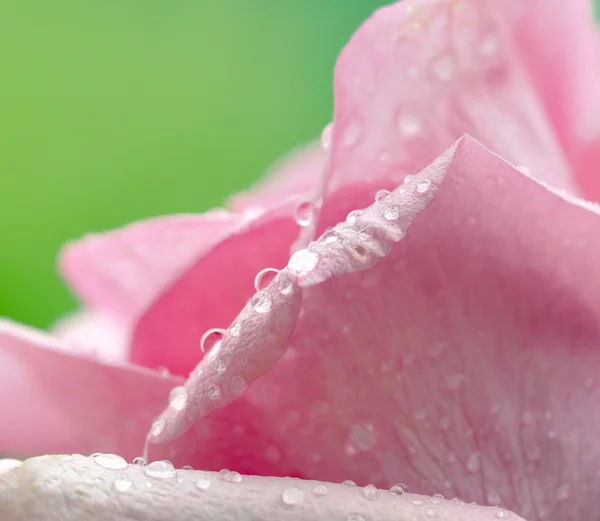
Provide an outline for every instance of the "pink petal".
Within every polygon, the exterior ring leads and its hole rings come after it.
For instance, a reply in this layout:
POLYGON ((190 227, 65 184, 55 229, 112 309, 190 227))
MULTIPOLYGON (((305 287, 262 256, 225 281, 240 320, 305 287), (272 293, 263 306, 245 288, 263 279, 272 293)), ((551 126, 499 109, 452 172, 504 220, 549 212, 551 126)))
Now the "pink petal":
POLYGON ((581 126, 585 114, 579 101, 573 101, 570 96, 581 91, 598 98, 597 79, 583 78, 598 73, 597 65, 591 58, 592 24, 581 0, 560 2, 556 0, 510 1, 442 0, 406 0, 378 10, 356 33, 339 58, 335 74, 335 112, 330 177, 330 191, 341 184, 367 179, 378 183, 381 188, 391 188, 428 163, 465 133, 470 134, 517 166, 526 166, 535 177, 574 192, 575 188, 564 135, 553 124, 563 124, 570 129, 581 126), (558 82, 551 80, 574 68, 578 75, 558 82), (562 33, 562 22, 568 18, 568 30, 562 33), (560 39, 554 27, 560 25, 560 39), (558 46, 563 47, 560 53, 553 52, 558 46))
POLYGON ((166 378, 139 368, 108 365, 83 354, 76 354, 50 335, 0 319, 0 415, 2 426, 0 430, 0 446, 5 453, 25 455, 47 452, 68 452, 117 451, 130 459, 140 454, 146 433, 153 419, 166 403, 170 389, 179 382, 177 378, 166 378))
POLYGON ((287 261, 291 244, 298 235, 298 227, 292 218, 296 202, 287 200, 239 228, 235 233, 224 239, 207 254, 203 255, 171 288, 158 298, 139 320, 134 333, 131 356, 135 363, 149 367, 164 366, 175 374, 187 376, 202 358, 200 343, 202 335, 208 330, 214 328, 227 328, 254 292, 253 283, 255 276, 264 268, 282 268, 287 261))
POLYGON ((90 235, 66 246, 61 255, 60 266, 65 278, 82 301, 90 308, 112 313, 125 322, 134 317, 167 286, 172 282, 200 255, 209 250, 230 234, 248 218, 243 215, 233 215, 221 210, 215 210, 201 215, 179 215, 156 218, 131 224, 117 230, 95 235, 90 235))
POLYGON ((576 176, 582 191, 586 198, 593 201, 600 201, 600 138, 582 146, 579 153, 575 164, 576 176))
POLYGON ((276 205, 282 200, 291 197, 296 197, 299 201, 313 196, 324 168, 327 157, 320 143, 311 143, 295 150, 277 162, 250 192, 234 195, 228 202, 234 211, 246 210, 255 206, 266 207, 276 205))
POLYGON ((189 470, 176 470, 161 462, 162 477, 158 477, 157 469, 132 465, 121 468, 118 458, 100 455, 95 458, 75 455, 32 458, 20 466, 0 475, 0 507, 3 521, 71 521, 84 519, 88 521, 128 521, 134 519, 148 521, 249 521, 262 520, 313 521, 337 520, 352 521, 419 521, 423 519, 438 518, 448 521, 488 521, 508 518, 519 521, 518 517, 503 510, 473 506, 453 501, 410 494, 394 495, 387 491, 369 489, 365 492, 346 485, 240 475, 236 473, 214 473, 189 470), (104 468, 107 460, 116 469, 104 468))
MULTIPOLYGON (((484 504, 500 504, 531 520, 594 519, 600 488, 600 420, 596 412, 600 389, 600 271, 595 260, 600 258, 600 209, 546 189, 467 137, 458 145, 389 196, 334 229, 311 247, 320 261, 299 280, 304 287, 302 309, 287 354, 265 375, 253 383, 239 400, 198 420, 186 435, 162 447, 175 461, 198 464, 210 469, 225 467, 248 473, 282 474, 336 481, 351 478, 361 485, 388 487, 400 481, 416 493, 438 493, 484 504), (431 203, 418 215, 431 192, 436 192, 431 203)), ((344 216, 343 206, 361 201, 376 188, 365 183, 348 186, 335 193, 322 220, 332 225, 344 216)))

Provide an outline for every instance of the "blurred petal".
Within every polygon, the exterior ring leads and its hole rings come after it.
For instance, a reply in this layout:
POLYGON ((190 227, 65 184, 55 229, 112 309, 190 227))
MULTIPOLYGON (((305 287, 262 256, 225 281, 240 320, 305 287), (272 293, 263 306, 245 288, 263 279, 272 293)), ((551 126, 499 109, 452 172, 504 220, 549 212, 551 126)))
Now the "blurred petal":
POLYGON ((295 202, 288 200, 246 223, 208 250, 186 271, 184 275, 156 300, 140 318, 134 332, 131 356, 133 362, 149 367, 165 366, 173 373, 187 376, 203 357, 200 347, 201 336, 208 330, 214 328, 227 328, 254 292, 253 283, 255 276, 264 268, 282 268, 287 262, 291 245, 298 235, 298 227, 293 218, 295 202))
POLYGON ((323 173, 327 157, 320 143, 311 143, 295 150, 277 162, 250 191, 231 197, 228 202, 234 211, 246 210, 255 206, 264 207, 276 205, 282 200, 291 197, 295 197, 299 200, 313 197, 317 188, 318 183, 323 173))
POLYGON ((582 192, 587 199, 600 202, 600 138, 583 145, 580 150, 575 165, 576 177, 581 187, 582 192))
MULTIPOLYGON (((556 193, 533 181, 468 137, 416 177, 322 237, 312 248, 319 260, 299 281, 304 286, 302 310, 287 353, 237 401, 200 419, 185 436, 162 447, 176 460, 214 469, 225 467, 249 474, 267 469, 280 474, 336 481, 348 478, 386 488, 400 481, 417 493, 437 493, 485 504, 499 504, 533 520, 587 519, 596 510, 600 486, 600 418, 596 412, 600 391, 600 271, 596 268, 600 252, 600 209, 556 193), (429 206, 417 214, 429 197, 436 192, 429 206), (401 242, 410 218, 415 219, 401 242)), ((353 184, 335 193, 323 221, 330 225, 344 217, 339 208, 376 190, 370 184, 353 184)))
POLYGON ((128 331, 125 325, 109 314, 100 312, 84 311, 77 311, 65 316, 55 323, 50 332, 59 340, 62 345, 69 346, 69 350, 80 351, 94 356, 100 360, 110 363, 126 363, 129 354, 128 331))
POLYGON ((75 456, 47 456, 30 459, 20 466, 0 476, 0 510, 3 521, 70 521, 83 520, 89 521, 128 521, 133 519, 148 521, 247 521, 284 519, 288 521, 316 521, 333 520, 356 521, 416 521, 436 517, 449 521, 490 521, 505 517, 520 521, 517 517, 500 509, 479 507, 458 502, 409 494, 394 495, 386 491, 370 491, 368 497, 355 487, 311 481, 214 473, 190 470, 177 470, 165 466, 160 478, 150 467, 132 465, 112 470, 100 465, 102 458, 75 456))
POLYGON ((234 215, 222 210, 214 210, 205 214, 195 215, 179 215, 155 218, 134 223, 117 230, 87 236, 66 246, 61 254, 60 265, 64 277, 84 304, 90 308, 112 313, 123 321, 133 318, 154 298, 175 279, 200 255, 213 247, 230 234, 248 218, 243 215, 234 215))
MULTIPOLYGON (((505 2, 466 0, 407 0, 380 9, 358 30, 340 56, 335 71, 335 110, 329 190, 333 191, 342 184, 368 179, 390 189, 428 163, 466 132, 515 165, 528 167, 534 177, 575 193, 575 183, 564 136, 554 124, 578 125, 585 116, 580 99, 571 99, 577 93, 586 92, 598 99, 596 50, 589 47, 595 36, 589 16, 581 0, 575 2, 510 0, 505 2), (558 38, 555 26, 568 18, 568 30, 558 38), (555 82, 551 78, 565 75, 571 67, 577 75, 555 82), (552 52, 561 45, 561 53, 552 52)), ((600 119, 593 106, 595 119, 600 119)))
POLYGON ((90 452, 100 450, 120 453, 129 458, 140 455, 147 430, 153 419, 167 403, 170 389, 178 384, 178 379, 163 377, 155 373, 129 366, 108 365, 83 354, 71 351, 52 336, 5 320, 0 320, 0 397, 0 416, 2 423, 0 430, 0 447, 7 453, 18 455, 38 454, 42 452, 90 452))

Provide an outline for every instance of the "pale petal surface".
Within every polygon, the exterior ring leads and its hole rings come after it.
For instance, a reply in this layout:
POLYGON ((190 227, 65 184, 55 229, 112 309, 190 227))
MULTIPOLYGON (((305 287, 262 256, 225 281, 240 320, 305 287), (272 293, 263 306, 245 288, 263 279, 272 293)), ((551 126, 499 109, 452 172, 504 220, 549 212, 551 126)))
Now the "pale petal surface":
POLYGON ((410 494, 394 495, 387 491, 368 490, 366 494, 358 488, 339 484, 295 480, 291 478, 273 478, 177 469, 157 462, 146 467, 130 465, 116 455, 98 455, 91 458, 75 455, 32 458, 21 465, 0 473, 0 510, 4 521, 72 521, 84 519, 88 521, 127 521, 132 520, 157 521, 251 521, 266 520, 307 521, 339 520, 346 521, 420 521, 441 516, 447 521, 495 521, 502 518, 520 521, 517 516, 499 508, 484 508, 453 501, 410 494))
MULTIPOLYGON (((336 229, 311 246, 319 261, 298 279, 303 286, 302 309, 286 355, 236 401, 199 419, 183 438, 152 450, 155 457, 167 450, 175 460, 213 469, 224 467, 248 473, 268 473, 340 481, 351 477, 360 485, 390 486, 400 481, 418 493, 438 493, 484 504, 501 504, 532 520, 584 519, 597 509, 600 422, 596 421, 600 362, 600 275, 595 260, 600 254, 600 213, 595 207, 567 199, 533 181, 468 137, 412 180, 336 229), (436 193, 421 213, 415 213, 416 201, 429 198, 436 193)), ((357 183, 336 194, 346 202, 361 201, 372 186, 357 183)), ((332 226, 344 215, 332 210, 321 217, 332 226)), ((334 201, 330 208, 344 206, 334 201)))

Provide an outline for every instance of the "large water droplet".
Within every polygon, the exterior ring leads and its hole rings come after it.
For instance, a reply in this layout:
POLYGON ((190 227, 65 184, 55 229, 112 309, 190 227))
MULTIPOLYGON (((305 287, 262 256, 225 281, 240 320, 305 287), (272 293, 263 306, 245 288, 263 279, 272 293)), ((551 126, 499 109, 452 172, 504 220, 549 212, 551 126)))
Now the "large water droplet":
POLYGON ((128 465, 126 460, 120 456, 113 454, 94 454, 93 458, 96 464, 106 469, 115 470, 121 470, 126 469, 128 465))
POLYGON ((467 470, 474 473, 479 471, 480 469, 480 461, 481 457, 479 452, 474 452, 469 455, 467 461, 467 470))
POLYGON ((172 389, 169 395, 169 401, 170 405, 175 411, 179 411, 183 410, 186 406, 187 402, 187 393, 186 389, 182 386, 177 386, 172 389))
POLYGON ((415 176, 408 174, 410 175, 406 175, 404 179, 404 184, 409 184, 413 181, 415 176))
POLYGON ((315 268, 319 260, 318 254, 307 249, 302 249, 292 255, 288 263, 288 268, 293 272, 300 275, 309 273, 315 268))
POLYGON ((408 489, 406 485, 401 483, 400 483, 393 485, 390 489, 390 493, 394 495, 402 495, 407 492, 408 492, 408 489))
POLYGON ((160 460, 149 463, 144 469, 144 473, 148 476, 153 478, 164 479, 175 477, 176 471, 172 463, 166 460, 160 460))
POLYGON ((365 452, 371 449, 375 446, 377 439, 375 428, 370 422, 360 422, 351 426, 350 428, 346 445, 346 452, 350 454, 355 454, 361 452, 365 452))
POLYGON ((363 489, 363 494, 367 499, 371 500, 375 500, 377 496, 377 488, 372 484, 367 484, 363 489))
POLYGON ((114 485, 117 490, 121 492, 125 492, 131 488, 132 484, 132 483, 129 479, 123 478, 121 479, 117 479, 114 481, 114 485))
POLYGON ((23 461, 15 459, 5 458, 7 459, 0 459, 0 475, 20 466, 23 464, 23 461))
POLYGON ((219 386, 217 385, 212 385, 208 390, 207 394, 209 399, 214 400, 216 400, 220 398, 221 394, 221 390, 219 386))
POLYGON ((222 340, 226 332, 224 329, 215 328, 209 330, 205 332, 201 338, 200 344, 201 350, 205 353, 209 352, 213 353, 213 355, 217 353, 221 345, 222 340))
POLYGON ((500 496, 498 492, 492 489, 486 492, 486 498, 488 505, 499 505, 502 501, 500 496))
POLYGON ((388 206, 383 209, 383 215, 386 220, 390 221, 394 221, 398 219, 400 214, 399 207, 395 205, 390 205, 392 206, 388 206))
POLYGON ((264 291, 259 291, 255 293, 251 300, 251 305, 254 310, 258 313, 263 315, 268 313, 272 307, 272 303, 270 295, 264 291))
POLYGON ((206 490, 210 487, 212 482, 209 478, 203 476, 196 478, 195 485, 196 487, 201 490, 206 490))
POLYGON ((329 150, 331 146, 333 131, 333 123, 328 123, 323 129, 321 136, 321 145, 324 150, 329 150))
POLYGON ((376 202, 380 202, 384 200, 390 195, 390 191, 383 189, 381 190, 380 190, 376 193, 375 198, 376 202))
POLYGON ((339 237, 336 232, 332 229, 329 229, 325 231, 320 239, 324 244, 331 244, 338 241, 339 237))
POLYGON ((151 435, 154 437, 158 436, 164 431, 165 427, 165 420, 161 418, 160 418, 153 422, 151 429, 151 435))
POLYGON ((329 491, 326 485, 321 484, 316 486, 312 489, 312 491, 313 495, 318 496, 325 496, 327 495, 329 491))
POLYGON ((132 463, 137 466, 141 466, 145 467, 147 464, 146 460, 142 457, 137 457, 135 458, 134 458, 132 463))
POLYGON ((243 478, 242 478, 241 474, 235 471, 231 471, 226 474, 223 477, 224 480, 231 483, 239 483, 241 482, 243 478))
POLYGON ((427 192, 431 186, 431 182, 428 180, 423 180, 417 184, 417 192, 422 194, 427 192))
POLYGON ((294 218, 297 224, 302 227, 306 227, 310 225, 313 217, 314 211, 314 206, 313 202, 308 200, 304 200, 299 202, 295 210, 294 218))
POLYGON ((343 485, 351 487, 355 487, 357 483, 352 480, 345 480, 342 482, 342 486, 343 485))
POLYGON ((350 212, 349 212, 346 218, 346 222, 347 222, 351 225, 355 225, 358 217, 362 216, 362 211, 358 210, 354 210, 350 212))
POLYGON ((254 286, 256 291, 261 291, 266 289, 280 272, 278 269, 272 268, 265 268, 258 273, 255 278, 254 282, 254 286))
POLYGON ((283 502, 287 505, 297 505, 302 503, 304 496, 302 490, 295 487, 291 487, 284 490, 282 494, 282 498, 283 502))
POLYGON ((410 112, 402 111, 398 117, 398 127, 401 132, 402 133, 407 136, 415 136, 422 131, 422 122, 418 116, 410 112))

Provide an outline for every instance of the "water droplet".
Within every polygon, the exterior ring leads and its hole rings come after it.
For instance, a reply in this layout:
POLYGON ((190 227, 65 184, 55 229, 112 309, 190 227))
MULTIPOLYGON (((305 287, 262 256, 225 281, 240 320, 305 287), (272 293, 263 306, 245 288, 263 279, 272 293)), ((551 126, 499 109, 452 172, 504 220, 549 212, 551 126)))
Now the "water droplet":
POLYGON ((151 435, 154 437, 158 436, 164 431, 165 427, 165 420, 161 418, 160 418, 153 422, 151 429, 151 435))
POLYGON ((222 373, 225 369, 225 363, 223 360, 219 359, 217 359, 214 363, 214 368, 217 373, 222 373))
POLYGON ((312 491, 313 495, 318 496, 324 496, 328 494, 329 491, 326 485, 321 484, 316 486, 312 489, 312 491))
POLYGON ((427 192, 431 186, 431 182, 429 180, 425 180, 420 182, 419 182, 417 186, 417 192, 422 194, 427 192))
POLYGON ((309 273, 315 268, 319 260, 318 254, 307 249, 302 249, 292 255, 288 263, 288 267, 291 271, 300 275, 309 273))
POLYGON ((375 428, 370 422, 360 422, 351 426, 350 428, 346 445, 346 452, 349 454, 355 454, 361 452, 365 452, 371 449, 375 446, 377 439, 375 428))
POLYGON ((451 391, 457 391, 464 385, 465 379, 464 375, 458 374, 449 374, 451 375, 446 375, 445 380, 447 388, 451 391))
POLYGON ((243 480, 241 474, 235 471, 231 471, 226 474, 223 477, 224 480, 231 483, 239 483, 243 480))
POLYGON ((413 181, 415 176, 413 175, 406 175, 404 179, 404 184, 409 184, 413 181))
POLYGON ((246 382, 244 378, 239 375, 235 375, 237 376, 233 376, 230 382, 230 389, 234 395, 239 396, 243 393, 246 388, 246 382))
POLYGON ((474 452, 469 455, 467 461, 467 465, 466 463, 467 470, 474 473, 479 471, 480 469, 480 453, 478 452, 474 452))
POLYGON ((423 501, 421 500, 415 499, 417 500, 413 500, 410 502, 414 505, 422 505, 423 503, 423 501))
POLYGON ((339 238, 336 232, 332 229, 327 229, 323 234, 321 238, 321 241, 325 244, 330 244, 338 241, 340 239, 339 238))
POLYGON ((229 471, 228 469, 224 468, 219 471, 219 474, 224 475, 228 473, 229 471))
POLYGON ((497 515, 498 518, 506 518, 508 517, 508 513, 504 510, 499 510, 496 515, 497 515))
POLYGON ((358 144, 361 139, 362 135, 362 130, 361 126, 357 121, 353 121, 346 126, 343 131, 343 143, 345 147, 350 148, 354 147, 358 144))
POLYGON ((151 482, 147 480, 146 479, 145 484, 146 488, 152 488, 153 486, 151 482))
POLYGON ((209 388, 207 395, 208 393, 208 398, 212 400, 216 400, 220 398, 221 394, 221 391, 219 386, 218 385, 214 385, 209 388))
POLYGON ((147 464, 146 460, 142 457, 135 457, 132 463, 137 466, 144 466, 144 468, 147 464))
POLYGON ((355 225, 358 217, 362 215, 362 211, 358 210, 354 210, 354 211, 349 212, 346 218, 346 222, 347 222, 351 225, 355 225))
POLYGON ((455 69, 454 61, 451 57, 446 55, 440 58, 433 63, 433 71, 436 77, 440 80, 444 82, 450 81, 454 75, 455 69))
POLYGON ((400 214, 400 212, 398 206, 392 205, 384 208, 383 213, 384 218, 389 221, 393 221, 398 219, 400 214))
POLYGON ((0 459, 0 475, 20 466, 23 464, 23 461, 15 459, 5 458, 7 459, 0 459))
POLYGON ((394 495, 401 495, 407 492, 408 492, 408 490, 407 486, 401 483, 400 483, 393 485, 390 489, 390 493, 394 495))
POLYGON ((416 115, 409 112, 402 111, 398 117, 398 128, 404 135, 409 136, 415 136, 422 131, 422 122, 416 115))
POLYGON ((181 467, 181 470, 194 470, 193 466, 189 465, 185 465, 181 467))
POLYGON ((351 514, 349 514, 346 519, 346 521, 367 521, 365 517, 361 514, 355 513, 351 514))
POLYGON ((126 469, 128 465, 126 460, 120 456, 113 454, 94 454, 93 458, 96 464, 106 469, 115 470, 121 470, 126 469))
POLYGON ((313 202, 308 200, 304 200, 299 202, 295 210, 294 218, 297 224, 302 227, 306 227, 310 225, 313 217, 314 210, 314 206, 313 202))
POLYGON ((196 478, 195 485, 196 487, 201 490, 206 490, 210 487, 212 482, 209 478, 203 476, 196 478))
POLYGON ((287 505, 297 505, 302 503, 303 499, 303 491, 295 487, 291 487, 284 490, 282 494, 282 498, 283 502, 287 505))
POLYGON ((333 131, 333 123, 328 123, 324 128, 321 134, 321 145, 324 150, 329 150, 331 146, 333 131))
POLYGON ((251 300, 251 305, 254 310, 258 313, 263 315, 268 313, 272 306, 270 295, 264 291, 259 291, 255 293, 251 300))
POLYGON ((149 463, 144 469, 144 471, 147 476, 154 478, 164 479, 173 477, 176 475, 176 471, 173 466, 172 463, 166 460, 160 460, 149 463))
POLYGON ((277 275, 281 272, 274 268, 265 268, 258 273, 255 278, 254 283, 254 287, 256 291, 260 291, 266 289, 277 275))
POLYGON ((381 190, 380 190, 376 193, 375 198, 376 202, 380 202, 384 200, 390 195, 390 191, 383 189, 381 190))
POLYGON ((371 500, 375 500, 377 496, 377 488, 372 484, 367 484, 363 489, 363 494, 367 499, 371 500))
POLYGON ((356 484, 353 480, 346 480, 342 482, 342 485, 353 487, 357 485, 356 484))
POLYGON ((222 340, 226 332, 224 329, 213 328, 205 332, 201 338, 200 344, 202 352, 206 353, 209 352, 216 354, 220 348, 222 340))
POLYGON ((118 479, 114 481, 114 485, 117 490, 121 492, 125 492, 131 488, 132 484, 132 482, 128 479, 122 478, 124 479, 118 479))
POLYGON ((187 393, 186 389, 182 386, 177 386, 172 389, 169 395, 169 402, 171 407, 176 411, 180 411, 184 409, 187 403, 187 393))

